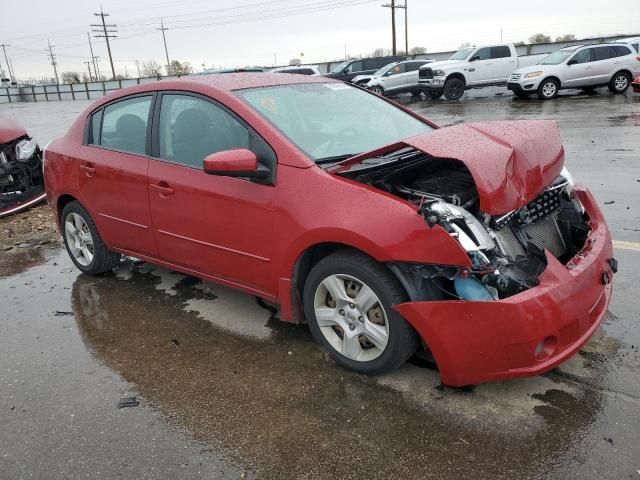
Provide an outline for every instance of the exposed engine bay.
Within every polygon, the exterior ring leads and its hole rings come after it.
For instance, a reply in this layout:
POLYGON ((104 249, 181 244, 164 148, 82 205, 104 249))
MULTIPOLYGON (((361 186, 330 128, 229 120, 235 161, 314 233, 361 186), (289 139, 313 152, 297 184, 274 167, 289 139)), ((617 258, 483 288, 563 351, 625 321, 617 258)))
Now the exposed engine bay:
POLYGON ((392 269, 400 270, 401 278, 413 278, 412 285, 404 285, 408 290, 421 288, 425 280, 435 280, 434 284, 446 298, 474 300, 495 300, 509 297, 539 284, 538 278, 547 266, 546 249, 564 265, 581 250, 585 243, 590 229, 587 216, 579 202, 571 197, 573 182, 569 173, 565 170, 531 202, 520 208, 502 215, 492 216, 481 211, 479 197, 473 177, 463 162, 452 159, 435 158, 413 148, 404 148, 386 155, 366 160, 339 175, 365 183, 403 198, 415 204, 419 213, 430 226, 439 225, 460 243, 471 259, 472 269, 464 269, 450 266, 406 264, 391 265, 392 269))
POLYGON ((44 181, 42 167, 42 154, 36 142, 27 135, 24 135, 0 145, 0 217, 13 213, 20 206, 29 204, 35 199, 43 198, 44 190, 44 181))

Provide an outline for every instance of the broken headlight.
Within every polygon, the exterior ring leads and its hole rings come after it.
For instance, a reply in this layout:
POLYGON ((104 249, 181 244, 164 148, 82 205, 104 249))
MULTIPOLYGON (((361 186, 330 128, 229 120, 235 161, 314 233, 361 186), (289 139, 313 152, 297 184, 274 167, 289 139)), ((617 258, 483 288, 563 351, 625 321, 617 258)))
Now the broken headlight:
POLYGON ((560 174, 568 183, 569 188, 568 189, 569 193, 572 190, 575 185, 574 179, 572 175, 569 171, 564 165, 560 174))
POLYGON ((18 161, 25 161, 31 159, 37 148, 37 142, 33 139, 24 139, 16 144, 16 156, 18 161))
POLYGON ((434 221, 433 223, 438 223, 449 232, 451 236, 457 239, 460 244, 465 250, 471 260, 474 269, 484 269, 491 263, 485 252, 495 248, 495 242, 486 229, 478 219, 466 210, 458 206, 441 201, 430 202, 427 208, 430 215, 434 221))

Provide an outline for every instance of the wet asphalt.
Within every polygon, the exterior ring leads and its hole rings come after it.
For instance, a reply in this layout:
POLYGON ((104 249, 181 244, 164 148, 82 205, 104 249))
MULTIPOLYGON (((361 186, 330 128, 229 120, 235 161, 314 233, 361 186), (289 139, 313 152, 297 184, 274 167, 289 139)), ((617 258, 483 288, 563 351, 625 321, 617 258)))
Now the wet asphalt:
MULTIPOLYGON (((397 372, 376 378, 359 376, 335 366, 314 343, 306 327, 279 323, 276 310, 255 298, 127 258, 116 272, 96 279, 79 274, 63 250, 45 245, 0 255, 0 479, 101 478, 477 478, 640 479, 640 336, 637 276, 640 260, 640 95, 612 96, 605 90, 593 95, 565 94, 550 102, 513 100, 503 89, 484 89, 455 102, 399 99, 442 125, 473 121, 547 118, 557 120, 565 144, 567 165, 578 181, 589 184, 600 203, 611 228, 621 269, 615 279, 614 296, 602 327, 580 353, 559 369, 539 377, 461 389, 443 388, 433 366, 416 358, 397 372), (139 406, 117 409, 120 399, 136 396, 139 406)), ((15 115, 43 145, 63 132, 88 102, 0 105, 0 115, 15 115)))

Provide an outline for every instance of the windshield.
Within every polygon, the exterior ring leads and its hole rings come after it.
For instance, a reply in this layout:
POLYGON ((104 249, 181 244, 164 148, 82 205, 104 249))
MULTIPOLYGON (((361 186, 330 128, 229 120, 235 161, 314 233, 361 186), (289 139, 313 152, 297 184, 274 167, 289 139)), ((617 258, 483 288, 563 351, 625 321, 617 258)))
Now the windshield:
POLYGON ((552 53, 539 62, 540 65, 556 65, 561 63, 564 61, 576 51, 574 50, 559 50, 552 53))
POLYGON ((319 162, 350 156, 367 151, 422 133, 431 131, 432 127, 375 95, 342 83, 306 83, 239 90, 235 92, 314 161, 319 162))
POLYGON ((332 73, 339 73, 343 71, 349 62, 347 61, 345 61, 336 66, 331 72, 332 73))
POLYGON ((448 59, 450 60, 465 60, 475 49, 475 47, 469 47, 460 50, 454 54, 448 59))
POLYGON ((381 76, 385 73, 392 67, 398 63, 399 62, 392 62, 382 67, 372 74, 373 77, 381 76))

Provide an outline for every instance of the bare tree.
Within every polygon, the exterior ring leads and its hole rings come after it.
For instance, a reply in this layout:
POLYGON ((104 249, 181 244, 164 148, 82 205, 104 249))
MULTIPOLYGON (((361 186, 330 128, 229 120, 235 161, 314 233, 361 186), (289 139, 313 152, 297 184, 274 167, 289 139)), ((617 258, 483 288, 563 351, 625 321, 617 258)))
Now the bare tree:
POLYGON ((542 33, 538 33, 529 37, 529 42, 532 44, 550 43, 551 41, 551 37, 542 33))
POLYGON ((159 63, 154 60, 145 61, 141 62, 140 67, 141 72, 144 77, 161 77, 163 68, 159 63))
POLYGON ((514 45, 515 46, 517 47, 526 45, 524 41, 517 41, 519 42, 515 42, 514 45))
POLYGON ((412 47, 409 52, 412 55, 426 54, 427 53, 427 49, 426 47, 416 46, 417 47, 412 47))
POLYGON ((177 60, 172 60, 170 64, 170 75, 187 75, 193 72, 193 68, 189 62, 181 62, 177 60))
POLYGON ((63 83, 73 84, 76 83, 81 83, 81 77, 80 73, 71 71, 72 72, 64 72, 62 73, 62 77, 63 83))
POLYGON ((371 56, 374 57, 386 56, 388 51, 383 48, 377 48, 371 52, 371 56))
POLYGON ((467 48, 471 46, 471 43, 469 42, 464 42, 459 45, 458 49, 462 49, 467 48))
POLYGON ((555 41, 558 42, 565 42, 574 41, 576 40, 576 36, 573 34, 563 34, 565 35, 558 36, 555 41))
POLYGON ((301 60, 298 58, 294 58, 290 59, 288 64, 291 66, 298 66, 301 64, 301 60))

